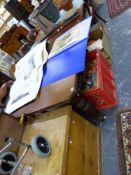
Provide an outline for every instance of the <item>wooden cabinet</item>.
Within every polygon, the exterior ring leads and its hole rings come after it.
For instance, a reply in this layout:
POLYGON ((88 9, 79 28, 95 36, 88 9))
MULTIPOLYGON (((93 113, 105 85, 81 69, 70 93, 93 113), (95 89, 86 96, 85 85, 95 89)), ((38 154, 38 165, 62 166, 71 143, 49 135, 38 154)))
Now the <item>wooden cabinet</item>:
POLYGON ((22 39, 26 39, 27 33, 28 35, 28 30, 22 26, 19 26, 18 28, 18 26, 14 24, 11 28, 2 35, 0 39, 1 43, 0 48, 5 52, 12 56, 19 50, 22 45, 22 39))
POLYGON ((29 0, 21 0, 20 2, 26 10, 30 13, 32 12, 34 7, 31 5, 31 1, 29 0))
MULTIPOLYGON (((92 124, 73 111, 72 110, 71 106, 65 106, 67 107, 60 108, 53 111, 38 115, 33 117, 29 120, 24 133, 22 140, 26 143, 30 144, 33 137, 40 134, 47 138, 51 145, 51 155, 46 158, 40 158, 33 154, 31 150, 29 150, 22 162, 22 167, 28 166, 32 166, 32 175, 36 174, 41 175, 45 174, 46 175, 101 175, 101 155, 100 132, 100 128, 92 124)), ((21 147, 18 154, 21 154, 21 147)))

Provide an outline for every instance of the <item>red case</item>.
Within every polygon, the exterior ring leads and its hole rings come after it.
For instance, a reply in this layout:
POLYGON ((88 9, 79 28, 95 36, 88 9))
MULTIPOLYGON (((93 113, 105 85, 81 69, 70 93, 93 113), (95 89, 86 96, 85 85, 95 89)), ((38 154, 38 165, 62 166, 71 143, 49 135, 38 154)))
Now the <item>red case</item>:
POLYGON ((98 110, 102 110, 111 108, 117 106, 118 102, 117 92, 116 89, 113 72, 111 67, 110 65, 100 52, 99 50, 95 50, 90 52, 89 52, 87 56, 88 56, 88 60, 87 58, 88 63, 92 60, 96 59, 95 60, 95 65, 93 66, 87 67, 89 68, 93 68, 93 70, 96 70, 97 76, 97 87, 94 87, 84 91, 83 93, 82 91, 82 95, 88 99, 98 110))

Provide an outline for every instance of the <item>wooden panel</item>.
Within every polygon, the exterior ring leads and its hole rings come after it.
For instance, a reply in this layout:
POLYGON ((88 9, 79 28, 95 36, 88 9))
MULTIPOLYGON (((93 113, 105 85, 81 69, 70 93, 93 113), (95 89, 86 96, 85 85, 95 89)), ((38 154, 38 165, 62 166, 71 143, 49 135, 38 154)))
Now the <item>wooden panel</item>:
POLYGON ((68 152, 67 165, 67 170, 66 175, 101 175, 101 160, 100 153, 101 155, 100 148, 100 129, 94 125, 84 119, 76 113, 74 112, 72 112, 71 128, 70 135, 68 152))
POLYGON ((30 0, 21 0, 20 2, 29 13, 31 13, 33 11, 33 7, 30 2, 30 0))
POLYGON ((12 79, 5 74, 1 72, 0 73, 0 87, 6 82, 10 80, 12 79))
MULTIPOLYGON (((24 130, 24 126, 19 124, 19 120, 13 118, 8 115, 2 114, 0 114, 0 149, 3 148, 4 144, 5 145, 4 139, 5 141, 5 137, 10 137, 14 138, 18 140, 20 140, 23 134, 24 130)), ((13 146, 11 150, 15 152, 17 152, 18 148, 18 146, 13 146)))
MULTIPOLYGON (((86 124, 84 119, 74 112, 72 112, 71 126, 69 142, 68 150, 67 167, 66 175, 84 175, 85 157, 85 128, 86 124)), ((92 175, 91 173, 90 175, 92 175)))
POLYGON ((20 48, 22 44, 22 43, 19 38, 21 36, 27 37, 25 36, 28 34, 28 30, 22 26, 20 26, 16 28, 16 30, 12 32, 12 29, 14 28, 10 28, 10 30, 2 35, 1 40, 4 40, 2 39, 6 37, 8 38, 8 42, 6 43, 2 43, 0 47, 1 47, 1 49, 11 55, 14 55, 16 51, 18 51, 20 48))
MULTIPOLYGON (((40 134, 46 137, 50 143, 51 144, 52 152, 50 157, 44 158, 43 159, 38 157, 30 150, 25 157, 22 162, 22 166, 27 165, 33 167, 33 171, 32 175, 37 175, 35 174, 41 175, 45 174, 46 175, 57 175, 57 174, 61 175, 65 174, 65 170, 66 166, 65 167, 66 162, 67 146, 67 142, 69 135, 70 118, 71 112, 71 108, 72 107, 68 106, 67 107, 61 108, 54 111, 43 114, 31 119, 27 125, 24 134, 22 141, 30 144, 33 137, 39 134, 40 134)), ((21 149, 20 148, 19 154, 21 153, 21 149)))
POLYGON ((74 75, 69 77, 51 84, 50 85, 45 87, 46 88, 41 88, 40 92, 36 100, 26 105, 15 112, 12 115, 16 117, 19 117, 23 114, 21 113, 29 114, 36 113, 42 111, 44 111, 50 109, 56 105, 58 106, 58 104, 63 103, 67 103, 68 100, 69 102, 71 95, 72 97, 73 91, 72 93, 71 88, 74 88, 75 90, 76 82, 76 75, 74 75))
POLYGON ((95 126, 88 122, 86 122, 86 128, 85 145, 85 156, 86 154, 85 161, 85 167, 86 165, 85 171, 85 175, 100 175, 102 174, 101 167, 102 163, 101 156, 101 139, 100 128, 95 126))

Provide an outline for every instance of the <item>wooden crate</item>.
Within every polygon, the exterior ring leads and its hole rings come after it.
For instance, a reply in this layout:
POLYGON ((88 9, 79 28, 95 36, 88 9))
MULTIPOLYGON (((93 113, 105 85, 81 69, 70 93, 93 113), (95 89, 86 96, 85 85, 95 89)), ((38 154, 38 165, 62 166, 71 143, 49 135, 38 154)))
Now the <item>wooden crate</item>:
MULTIPOLYGON (((67 107, 60 108, 56 110, 39 115, 31 118, 28 123, 25 130, 23 137, 23 142, 30 144, 33 137, 39 134, 43 135, 47 138, 51 145, 51 149, 52 149, 50 157, 44 158, 40 158, 33 154, 31 149, 29 150, 22 162, 20 167, 31 166, 33 169, 32 175, 37 175, 35 174, 42 175, 101 175, 101 154, 100 133, 100 129, 96 126, 87 121, 79 115, 72 110, 71 106, 65 106, 67 107)), ((19 155, 21 154, 22 148, 19 149, 19 155)))

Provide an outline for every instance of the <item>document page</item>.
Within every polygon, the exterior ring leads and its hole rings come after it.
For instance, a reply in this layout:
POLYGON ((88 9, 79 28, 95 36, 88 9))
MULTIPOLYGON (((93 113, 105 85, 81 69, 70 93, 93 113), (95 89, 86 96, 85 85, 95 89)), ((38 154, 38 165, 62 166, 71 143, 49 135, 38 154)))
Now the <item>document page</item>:
POLYGON ((48 53, 46 50, 46 40, 41 43, 37 45, 30 51, 16 64, 15 75, 16 80, 12 86, 10 90, 9 96, 9 100, 7 103, 5 110, 5 112, 9 114, 31 101, 35 99, 39 91, 43 75, 43 66, 47 61, 48 57, 48 53))

